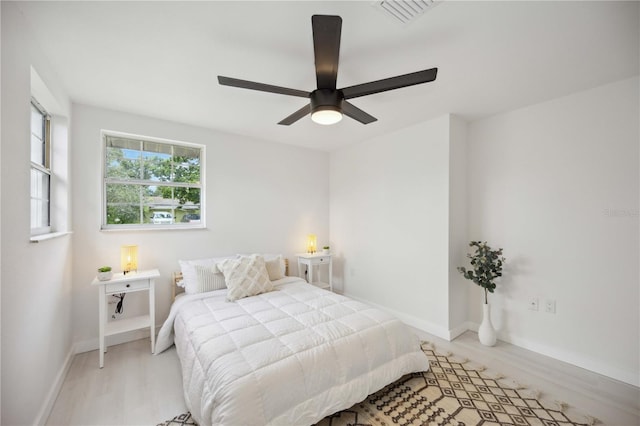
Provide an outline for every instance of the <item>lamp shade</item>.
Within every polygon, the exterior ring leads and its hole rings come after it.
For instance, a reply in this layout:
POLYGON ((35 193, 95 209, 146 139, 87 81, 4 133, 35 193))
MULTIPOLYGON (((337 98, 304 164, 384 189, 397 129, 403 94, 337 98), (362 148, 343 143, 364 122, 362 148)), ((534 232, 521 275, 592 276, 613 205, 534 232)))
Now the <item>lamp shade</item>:
POLYGON ((317 249, 317 238, 315 234, 309 234, 307 238, 307 253, 313 254, 316 253, 317 249))
POLYGON ((125 245, 121 247, 121 268, 124 273, 135 272, 138 268, 138 245, 125 245))

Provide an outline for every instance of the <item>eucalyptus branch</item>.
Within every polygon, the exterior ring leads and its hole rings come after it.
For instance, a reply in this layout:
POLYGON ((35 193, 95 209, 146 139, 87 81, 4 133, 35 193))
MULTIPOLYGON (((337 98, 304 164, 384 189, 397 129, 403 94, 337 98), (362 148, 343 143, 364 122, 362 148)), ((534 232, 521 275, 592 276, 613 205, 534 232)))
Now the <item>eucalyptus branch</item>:
POLYGON ((505 259, 502 255, 503 249, 501 248, 494 250, 485 242, 477 241, 471 241, 469 247, 475 247, 475 254, 467 254, 472 268, 468 270, 464 267, 458 267, 457 270, 467 279, 472 281, 484 289, 485 297, 485 304, 488 303, 488 292, 493 293, 496 287, 494 280, 502 276, 502 269, 505 259))

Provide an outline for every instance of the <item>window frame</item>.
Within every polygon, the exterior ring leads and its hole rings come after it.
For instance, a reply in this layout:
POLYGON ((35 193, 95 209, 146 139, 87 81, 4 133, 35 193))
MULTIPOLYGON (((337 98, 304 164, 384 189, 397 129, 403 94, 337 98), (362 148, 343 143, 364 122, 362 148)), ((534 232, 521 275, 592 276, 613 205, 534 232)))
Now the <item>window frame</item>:
MULTIPOLYGON (((187 142, 121 132, 108 130, 101 130, 102 159, 101 178, 102 193, 101 210, 101 231, 118 231, 141 230, 147 231, 162 230, 172 230, 201 229, 206 228, 205 217, 205 171, 206 145, 187 142), (200 192, 200 221, 196 223, 190 223, 175 222, 176 215, 174 214, 174 223, 170 224, 137 223, 133 224, 107 224, 107 184, 132 184, 142 186, 148 185, 170 187, 181 187, 198 188, 200 192), (138 141, 142 144, 146 142, 172 146, 172 152, 174 147, 183 147, 200 150, 200 181, 196 183, 188 183, 168 181, 158 181, 142 179, 123 179, 107 177, 107 137, 113 137, 138 141)), ((144 205, 141 201, 140 208, 144 210, 144 205)), ((140 152, 146 152, 142 148, 140 152)), ((172 213, 176 209, 171 208, 172 213)))
POLYGON ((31 135, 33 135, 33 131, 30 120, 29 132, 30 136, 29 142, 30 146, 29 150, 30 154, 30 225, 30 236, 33 237, 52 233, 52 221, 51 198, 53 182, 53 177, 51 161, 51 149, 52 145, 51 136, 51 116, 38 100, 32 96, 30 102, 30 111, 32 106, 43 116, 41 133, 44 138, 43 143, 43 150, 42 154, 43 160, 42 164, 33 161, 33 155, 31 143, 31 135), (33 227, 31 219, 34 213, 32 204, 33 198, 32 190, 33 184, 31 176, 31 171, 36 171, 42 173, 48 177, 48 181, 46 198, 47 210, 47 222, 45 226, 33 227))

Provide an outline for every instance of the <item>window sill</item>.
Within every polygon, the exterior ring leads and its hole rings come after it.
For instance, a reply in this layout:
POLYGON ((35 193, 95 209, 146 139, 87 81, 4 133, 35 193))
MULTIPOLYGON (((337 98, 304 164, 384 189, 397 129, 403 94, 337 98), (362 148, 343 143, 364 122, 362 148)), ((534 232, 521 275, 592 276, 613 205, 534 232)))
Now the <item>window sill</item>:
POLYGON ((30 242, 33 243, 38 243, 42 241, 53 239, 61 237, 72 234, 72 232, 70 231, 66 231, 62 232, 56 232, 39 235, 33 236, 30 237, 30 242))
POLYGON ((119 226, 115 227, 107 226, 100 229, 101 232, 119 232, 140 231, 144 232, 151 231, 175 231, 204 230, 208 228, 203 224, 195 224, 191 225, 165 225, 129 226, 119 226))

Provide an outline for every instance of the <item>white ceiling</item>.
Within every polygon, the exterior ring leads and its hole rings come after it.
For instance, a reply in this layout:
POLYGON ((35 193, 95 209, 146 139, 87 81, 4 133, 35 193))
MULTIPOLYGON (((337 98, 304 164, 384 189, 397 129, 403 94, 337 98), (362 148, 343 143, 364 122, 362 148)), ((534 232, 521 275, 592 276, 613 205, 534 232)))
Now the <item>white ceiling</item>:
POLYGON ((20 7, 74 102, 134 113, 258 138, 325 150, 332 150, 447 113, 454 113, 471 120, 528 105, 640 74, 640 10, 638 2, 587 1, 573 2, 476 1, 468 2, 444 1, 407 26, 383 14, 371 1, 143 2, 20 2, 20 7), (338 88, 438 66, 438 79, 434 82, 354 99, 352 103, 379 119, 366 126, 347 118, 332 127, 316 125, 307 117, 289 127, 275 124, 304 105, 306 99, 221 86, 215 76, 221 75, 309 91, 315 88, 311 19, 312 14, 336 14, 343 18, 338 88))

